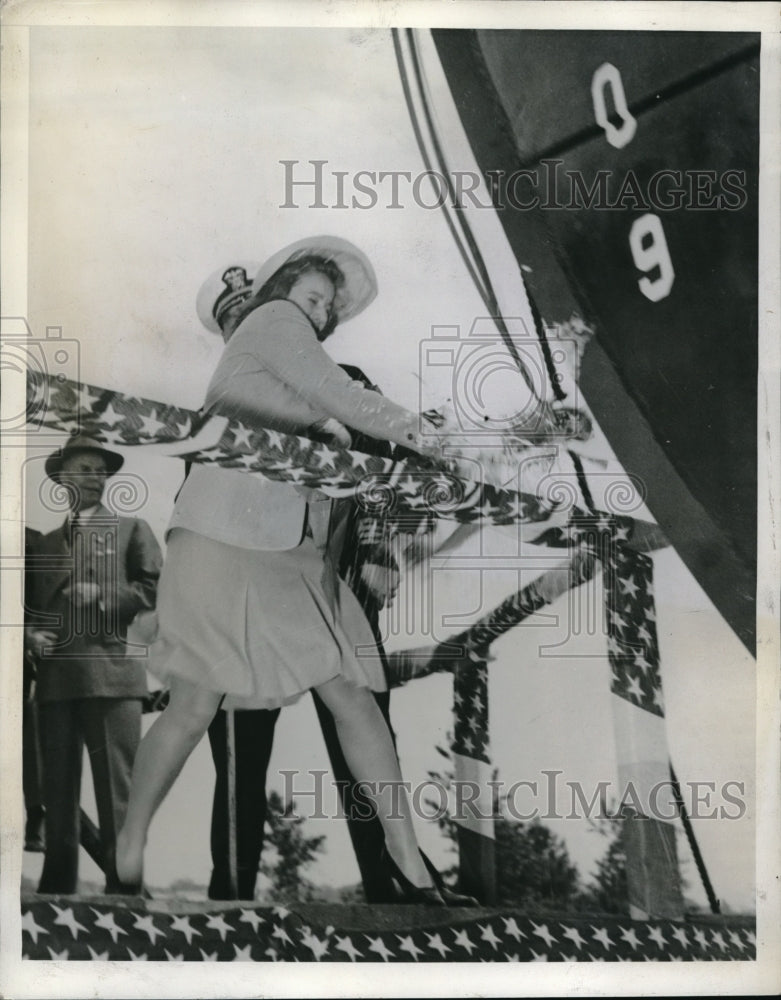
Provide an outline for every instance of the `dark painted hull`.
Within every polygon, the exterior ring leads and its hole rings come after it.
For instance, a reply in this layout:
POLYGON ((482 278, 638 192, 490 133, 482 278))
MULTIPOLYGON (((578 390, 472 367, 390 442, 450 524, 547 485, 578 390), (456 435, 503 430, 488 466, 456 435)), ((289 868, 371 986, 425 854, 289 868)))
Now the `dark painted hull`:
POLYGON ((518 261, 532 269, 527 282, 546 321, 562 321, 576 311, 593 323, 597 334, 583 357, 579 388, 625 469, 645 482, 648 505, 669 539, 716 607, 753 654, 755 645, 757 401, 757 325, 759 38, 751 34, 436 30, 432 33, 457 107, 481 171, 500 180, 492 185, 497 212, 518 261), (596 89, 605 101, 607 123, 598 124, 592 86, 601 72, 612 79, 596 89))

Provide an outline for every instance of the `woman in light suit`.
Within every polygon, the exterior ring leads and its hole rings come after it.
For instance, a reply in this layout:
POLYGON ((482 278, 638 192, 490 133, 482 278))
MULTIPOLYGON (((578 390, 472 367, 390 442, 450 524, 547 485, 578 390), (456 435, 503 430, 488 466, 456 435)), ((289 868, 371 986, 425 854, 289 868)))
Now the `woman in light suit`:
MULTIPOLYGON (((313 687, 333 716, 343 753, 356 781, 365 782, 384 828, 387 864, 407 900, 444 906, 419 851, 404 790, 400 805, 393 799, 402 779, 390 732, 371 692, 386 687, 379 657, 358 658, 356 649, 373 646, 373 635, 356 599, 327 557, 329 501, 309 503, 293 486, 237 471, 194 467, 179 494, 169 528, 167 557, 159 589, 160 636, 156 646, 157 669, 170 682, 171 702, 141 743, 136 759, 126 822, 117 840, 117 870, 124 883, 141 883, 144 844, 151 818, 224 699, 267 709, 289 704, 313 687)), ((367 257, 349 242, 333 237, 318 237, 296 242, 270 259, 254 278, 252 298, 236 307, 235 326, 207 391, 205 410, 287 433, 302 434, 314 425, 326 425, 347 442, 346 427, 435 456, 442 451, 420 432, 420 417, 353 381, 323 350, 321 343, 337 325, 364 309, 376 295, 376 278, 367 257)))

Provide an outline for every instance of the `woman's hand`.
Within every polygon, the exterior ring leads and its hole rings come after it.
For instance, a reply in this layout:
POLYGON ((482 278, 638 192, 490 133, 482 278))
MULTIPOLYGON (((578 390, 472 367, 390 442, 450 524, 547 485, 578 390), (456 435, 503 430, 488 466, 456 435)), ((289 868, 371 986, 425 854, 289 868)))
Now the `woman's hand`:
POLYGON ((428 411, 419 415, 418 425, 421 429, 410 435, 406 446, 424 457, 439 463, 445 463, 445 447, 448 442, 443 433, 441 415, 434 411, 428 411))
POLYGON ((316 440, 346 448, 350 447, 352 443, 351 435, 347 427, 335 418, 331 417, 325 417, 309 426, 307 435, 316 440))

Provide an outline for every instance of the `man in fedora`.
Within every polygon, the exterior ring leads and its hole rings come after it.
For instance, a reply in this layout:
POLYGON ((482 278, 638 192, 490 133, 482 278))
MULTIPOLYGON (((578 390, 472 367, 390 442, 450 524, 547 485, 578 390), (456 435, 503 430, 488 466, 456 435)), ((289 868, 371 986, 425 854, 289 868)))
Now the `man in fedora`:
POLYGON ((127 629, 139 611, 154 608, 162 558, 160 548, 148 524, 139 518, 119 516, 102 503, 107 479, 117 473, 124 460, 93 437, 75 436, 45 461, 48 477, 67 490, 70 511, 62 526, 36 540, 31 551, 31 607, 40 622, 47 615, 48 624, 28 629, 27 642, 36 655, 46 826, 46 853, 38 892, 65 894, 76 892, 80 833, 79 806, 83 749, 86 744, 90 759, 106 873, 106 893, 123 891, 114 871, 114 844, 125 815, 132 767, 141 727, 141 701, 147 690, 142 648, 133 657, 126 641, 127 629))

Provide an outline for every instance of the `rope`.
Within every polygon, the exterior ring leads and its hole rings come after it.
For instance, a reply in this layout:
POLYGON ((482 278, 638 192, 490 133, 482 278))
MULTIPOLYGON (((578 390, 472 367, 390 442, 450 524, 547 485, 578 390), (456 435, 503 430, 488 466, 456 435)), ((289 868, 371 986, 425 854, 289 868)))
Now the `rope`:
MULTIPOLYGON (((392 35, 394 48, 405 100, 418 147, 427 170, 433 173, 433 166, 424 142, 415 110, 412 95, 401 46, 398 29, 392 28, 392 35)), ((490 310, 487 290, 482 287, 474 265, 468 256, 455 228, 454 223, 447 211, 444 211, 445 219, 464 263, 486 307, 490 310)))
POLYGON ((561 388, 559 376, 556 369, 546 331, 538 308, 529 288, 522 269, 520 273, 538 338, 541 343, 547 371, 552 391, 558 402, 562 402, 566 398, 566 394, 561 388))
POLYGON ((585 473, 581 459, 577 453, 572 451, 567 451, 575 468, 577 480, 584 500, 587 506, 592 514, 598 514, 594 501, 585 473))
MULTIPOLYGON (((418 95, 441 176, 446 186, 449 199, 443 199, 441 206, 449 229, 467 269, 487 310, 494 320, 504 343, 531 393, 541 408, 550 406, 537 393, 531 376, 519 353, 501 312, 485 261, 464 212, 463 206, 459 204, 451 179, 451 173, 436 128, 419 57, 413 29, 406 29, 411 61, 418 90, 418 95), (451 216, 449 208, 455 213, 455 221, 451 216)), ((434 173, 433 163, 426 146, 413 98, 398 29, 392 29, 393 42, 404 95, 414 134, 427 171, 434 173)), ((542 348, 552 392, 559 402, 567 397, 561 388, 542 319, 521 271, 521 278, 533 318, 536 332, 542 348)))
POLYGON ((704 888, 713 914, 721 914, 720 902, 716 895, 699 848, 681 793, 680 786, 672 763, 670 760, 669 767, 672 788, 675 800, 693 857, 704 888))

